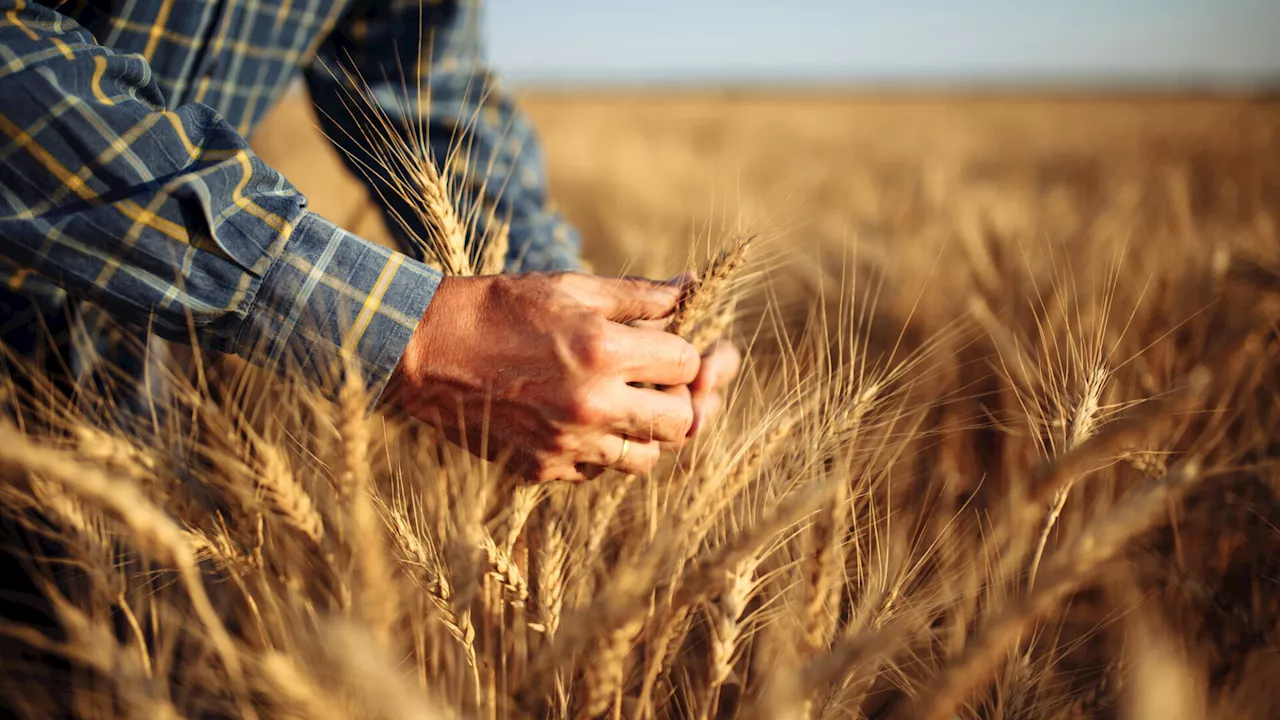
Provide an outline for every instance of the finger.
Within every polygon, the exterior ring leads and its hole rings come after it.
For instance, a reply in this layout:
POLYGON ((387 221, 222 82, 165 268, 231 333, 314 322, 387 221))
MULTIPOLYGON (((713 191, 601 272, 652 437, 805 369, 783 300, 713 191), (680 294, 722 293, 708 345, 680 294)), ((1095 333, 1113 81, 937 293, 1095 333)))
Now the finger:
POLYGON ((627 326, 640 329, 644 329, 660 331, 665 331, 669 323, 669 319, 656 319, 652 320, 635 320, 625 323, 627 326))
POLYGON ((593 479, 596 475, 589 475, 580 468, 572 467, 558 468, 554 470, 544 472, 541 476, 539 482, 559 482, 580 483, 593 479))
POLYGON ((693 396, 692 400, 693 414, 693 421, 688 434, 689 438, 695 436, 706 428, 711 426, 719 415, 723 405, 723 397, 718 393, 711 392, 700 396, 693 396))
POLYGON ((666 281, 666 284, 678 287, 682 292, 696 281, 696 275, 691 271, 686 270, 673 277, 666 281))
POLYGON ((681 291, 680 287, 639 277, 611 278, 583 275, 566 275, 562 281, 564 288, 579 301, 592 310, 615 322, 624 323, 636 320, 649 320, 661 318, 670 314, 678 301, 681 291))
POLYGON ((560 481, 569 482, 579 482, 589 479, 581 470, 572 463, 566 462, 558 462, 547 464, 541 463, 531 457, 516 454, 508 457, 504 468, 511 474, 533 483, 556 482, 560 481))
POLYGON ((678 449, 686 443, 691 435, 693 426, 696 422, 696 408, 692 400, 691 392, 688 385, 676 385, 656 388, 662 393, 675 398, 678 402, 689 405, 690 409, 689 421, 689 428, 682 437, 663 443, 669 448, 678 449))
POLYGON ((725 341, 717 341, 710 350, 702 356, 699 373, 690 386, 695 396, 708 392, 714 392, 722 389, 736 377, 741 368, 741 354, 733 344, 725 341))
POLYGON ((589 463, 579 463, 575 464, 576 471, 581 474, 586 481, 590 481, 594 480, 610 469, 601 465, 589 463))
POLYGON ((584 476, 588 480, 593 480, 608 471, 608 468, 596 465, 585 465, 581 470, 584 476))
POLYGON ((693 381, 698 375, 701 359, 695 347, 677 336, 660 330, 638 328, 615 324, 611 326, 612 355, 618 364, 618 370, 627 382, 648 383, 658 385, 685 385, 693 381))
POLYGON ((643 388, 625 387, 620 395, 622 412, 614 420, 612 427, 615 431, 644 441, 653 440, 661 442, 679 442, 685 438, 693 421, 693 410, 688 389, 681 384, 662 390, 643 388))
POLYGON ((657 442, 648 442, 632 437, 627 437, 624 450, 624 436, 616 434, 601 435, 589 448, 583 448, 582 460, 577 463, 578 472, 587 478, 594 478, 606 471, 613 470, 630 474, 642 475, 650 472, 660 459, 661 449, 657 442))
POLYGON ((623 455, 623 437, 611 435, 606 437, 607 441, 606 447, 610 448, 610 458, 606 463, 607 467, 629 474, 646 475, 655 467, 660 458, 661 448, 657 442, 647 442, 633 437, 627 439, 626 451, 623 455))

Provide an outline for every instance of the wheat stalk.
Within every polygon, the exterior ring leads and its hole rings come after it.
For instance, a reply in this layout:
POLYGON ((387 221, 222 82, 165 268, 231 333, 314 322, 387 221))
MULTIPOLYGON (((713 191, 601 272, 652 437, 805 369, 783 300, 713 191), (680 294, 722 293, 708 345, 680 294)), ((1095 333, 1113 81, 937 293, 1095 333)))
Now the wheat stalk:
MULTIPOLYGON (((0 348, 0 513, 58 552, 26 559, 63 635, 1 621, 9 689, 24 716, 145 717, 573 717, 1050 717, 1071 720, 1116 710, 1272 717, 1274 528, 1279 303, 1272 260, 1277 228, 1261 188, 1271 172, 1254 132, 1242 132, 1209 150, 1166 143, 1153 153, 1109 152, 1131 165, 1067 164, 1000 146, 1000 158, 970 158, 940 132, 934 157, 904 182, 875 162, 818 189, 841 206, 806 208, 800 241, 822 244, 788 253, 793 268, 747 298, 745 243, 732 243, 683 292, 673 327, 702 351, 750 318, 747 361, 720 421, 648 478, 607 477, 583 486, 525 486, 405 418, 371 416, 357 384, 340 391, 337 410, 322 393, 215 361, 161 371, 173 388, 129 428, 112 425, 128 376, 102 363, 70 387, 29 368, 0 348), (1119 556, 1137 602, 1123 606, 1080 591, 1111 579, 1119 556), (54 688, 38 661, 52 656, 72 667, 70 686, 54 688), (1233 218, 1229 233, 1211 249, 1194 239, 1233 218), (1200 478, 1213 476, 1214 490, 1187 497, 1200 478), (1089 305, 1089 287, 1102 277, 1102 303, 1089 305), (1168 618, 1148 633, 1132 619, 1168 618), (1081 662, 1104 672, 1093 685, 1081 662), (970 173, 989 159, 999 171, 970 173)), ((511 232, 487 197, 467 211, 470 154, 430 168, 424 134, 388 117, 356 108, 372 164, 430 255, 459 275, 502 271, 511 232)), ((569 208, 608 207, 593 235, 639 234, 605 177, 565 185, 591 188, 569 208)), ((654 195, 683 188, 677 169, 648 184, 635 172, 626 188, 654 195)), ((645 238, 689 224, 646 203, 645 238)), ((795 191, 785 162, 765 163, 769 186, 795 191)), ((490 78, 477 70, 466 97, 485 96, 490 78)), ((590 148, 594 138, 579 129, 573 146, 590 148)))
POLYGON ((748 601, 754 589, 757 558, 746 558, 729 569, 723 582, 723 588, 717 601, 710 604, 711 620, 711 630, 708 677, 700 706, 699 716, 704 720, 715 716, 719 704, 720 690, 733 671, 733 661, 744 630, 743 623, 748 601))
POLYGON ((5 423, 0 423, 0 442, 5 448, 0 461, 56 480, 88 502, 95 504, 119 518, 130 531, 134 540, 149 552, 169 563, 176 569, 195 613, 208 633, 237 696, 240 711, 245 718, 256 718, 257 714, 248 703, 242 664, 232 638, 221 621, 203 586, 192 548, 185 543, 186 536, 164 513, 142 496, 135 485, 109 478, 95 468, 85 466, 35 446, 5 423))
POLYGON ((383 527, 374 504, 372 479, 370 474, 369 451, 371 433, 366 415, 367 400, 357 372, 349 371, 340 393, 336 421, 341 441, 341 463, 338 482, 339 496, 346 503, 350 533, 348 539, 352 549, 356 595, 361 616, 379 641, 385 644, 390 642, 393 625, 399 616, 397 605, 398 597, 386 559, 383 527))
POLYGON ((287 524, 309 541, 313 548, 320 548, 325 536, 324 522, 311 497, 296 479, 284 454, 273 445, 257 437, 253 440, 256 454, 261 464, 261 471, 258 476, 259 486, 267 498, 269 503, 287 524))

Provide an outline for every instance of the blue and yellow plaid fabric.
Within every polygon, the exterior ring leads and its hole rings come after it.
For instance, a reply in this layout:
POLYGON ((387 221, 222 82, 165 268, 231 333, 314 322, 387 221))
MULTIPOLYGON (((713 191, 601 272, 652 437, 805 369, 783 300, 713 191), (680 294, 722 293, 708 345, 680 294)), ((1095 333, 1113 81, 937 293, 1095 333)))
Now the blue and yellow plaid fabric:
MULTIPOLYGON (((47 315, 87 301, 110 316, 168 339, 197 342, 206 349, 240 354, 259 364, 324 374, 353 357, 376 394, 393 369, 441 279, 439 273, 412 257, 383 249, 308 211, 306 199, 282 176, 257 158, 243 139, 301 72, 331 138, 360 138, 339 65, 359 74, 402 133, 425 125, 436 157, 444 158, 451 142, 466 148, 464 167, 486 168, 487 181, 468 177, 464 196, 511 220, 511 269, 552 270, 577 268, 578 238, 562 217, 548 208, 540 149, 528 123, 483 68, 475 2, 368 0, 98 0, 44 4, 0 0, 0 277, 9 291, 0 298, 0 334, 30 333, 33 310, 47 315), (415 70, 429 77, 430 101, 403 90, 415 87, 415 70)), ((379 178, 366 179, 377 197, 394 196, 379 178)), ((355 169, 370 150, 352 143, 355 169)))

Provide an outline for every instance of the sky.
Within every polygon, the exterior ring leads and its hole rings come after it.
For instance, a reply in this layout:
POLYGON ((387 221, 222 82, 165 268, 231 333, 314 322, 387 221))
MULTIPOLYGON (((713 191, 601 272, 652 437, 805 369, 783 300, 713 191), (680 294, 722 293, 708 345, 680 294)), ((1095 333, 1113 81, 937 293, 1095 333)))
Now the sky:
POLYGON ((696 82, 716 81, 1009 82, 1045 81, 1179 84, 1253 84, 1280 81, 1280 0, 805 0, 487 0, 487 33, 489 57, 501 73, 517 81, 565 82, 668 81, 696 82))

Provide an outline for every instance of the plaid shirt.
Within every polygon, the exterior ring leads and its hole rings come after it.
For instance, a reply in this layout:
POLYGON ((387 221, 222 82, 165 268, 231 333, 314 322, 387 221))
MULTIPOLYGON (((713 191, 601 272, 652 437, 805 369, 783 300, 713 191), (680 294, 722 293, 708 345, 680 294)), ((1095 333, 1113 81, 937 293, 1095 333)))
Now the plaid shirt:
MULTIPOLYGON (((119 320, 168 338, 244 356, 260 364, 325 376, 353 357, 376 395, 391 372, 439 283, 440 273, 415 259, 383 249, 308 211, 306 200, 288 181, 256 157, 244 139, 300 71, 331 138, 361 138, 337 66, 357 71, 402 134, 426 127, 435 157, 445 157, 451 140, 467 147, 463 167, 486 167, 488 182, 468 178, 463 195, 511 220, 509 268, 533 271, 576 268, 577 235, 547 204, 540 149, 528 123, 482 67, 475 1, 327 0, 80 0, 49 7, 17 0, 0 0, 0 276, 10 292, 0 299, 2 334, 31 333, 32 319, 24 304, 45 314, 57 312, 69 297, 90 302, 119 320), (415 86, 414 69, 430 79, 430 102, 403 91, 415 86)), ((353 143, 352 169, 371 159, 366 143, 353 143)), ((365 179, 377 197, 395 195, 379 179, 365 179)))

